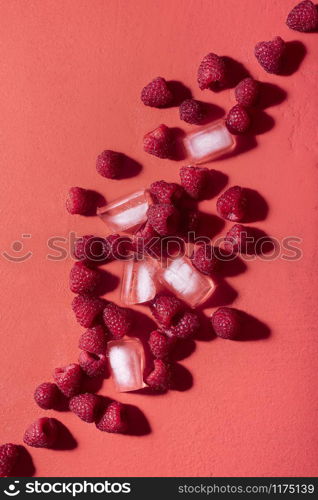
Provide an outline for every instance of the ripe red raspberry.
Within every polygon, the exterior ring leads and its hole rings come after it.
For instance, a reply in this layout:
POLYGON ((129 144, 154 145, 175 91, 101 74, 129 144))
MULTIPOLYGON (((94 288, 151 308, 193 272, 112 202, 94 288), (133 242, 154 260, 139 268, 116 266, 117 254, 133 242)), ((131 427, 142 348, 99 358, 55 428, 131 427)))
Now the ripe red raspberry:
POLYGON ((204 244, 198 246, 194 251, 191 257, 192 262, 195 267, 202 273, 208 275, 213 275, 217 270, 219 266, 220 262, 216 254, 214 247, 210 245, 204 244))
POLYGON ((150 185, 150 192, 155 203, 169 203, 173 204, 179 201, 182 196, 183 192, 182 188, 179 184, 175 183, 168 183, 164 180, 160 180, 155 182, 150 185))
POLYGON ((259 92, 259 82, 250 77, 247 77, 239 82, 235 89, 235 96, 237 103, 241 106, 248 108, 254 105, 257 100, 259 92))
POLYGON ((204 108, 203 103, 197 100, 193 99, 187 99, 183 101, 179 108, 180 119, 188 123, 193 124, 200 124, 204 117, 204 108))
POLYGON ((77 364, 73 363, 63 367, 55 369, 53 374, 54 380, 61 392, 67 397, 71 397, 79 393, 81 389, 82 375, 81 367, 77 364))
POLYGON ((79 340, 79 348, 82 350, 87 351, 94 354, 105 354, 107 346, 107 335, 105 330, 102 325, 97 325, 90 328, 82 334, 79 340))
POLYGON ((198 72, 198 83, 201 90, 209 88, 215 90, 222 88, 226 85, 226 71, 225 62, 223 58, 218 56, 213 53, 208 53, 203 59, 199 67, 198 72))
POLYGON ((192 337, 196 334, 200 327, 200 322, 198 317, 196 313, 191 311, 185 311, 180 317, 174 325, 169 328, 165 333, 170 337, 176 337, 184 339, 192 337))
POLYGON ((242 253, 246 253, 248 248, 248 243, 247 239, 250 235, 250 229, 242 224, 235 224, 227 233, 224 239, 224 249, 230 253, 235 253, 237 252, 242 253))
POLYGON ((53 409, 56 405, 58 401, 59 397, 59 391, 57 385, 53 383, 46 382, 39 385, 36 389, 34 393, 34 398, 39 407, 46 410, 53 409))
POLYGON ((108 243, 106 239, 102 238, 92 235, 86 235, 75 240, 73 252, 74 256, 77 260, 88 262, 90 265, 95 264, 102 263, 109 259, 110 252, 110 248, 108 243))
POLYGON ((99 286, 101 279, 101 275, 97 270, 89 268, 82 262, 76 262, 73 266, 70 273, 70 289, 72 292, 80 294, 85 293, 92 292, 99 286))
POLYGON ((79 357, 79 362, 80 366, 87 376, 91 378, 98 377, 105 377, 107 365, 107 360, 105 354, 93 354, 85 351, 81 351, 79 357))
POLYGON ((96 164, 96 169, 98 173, 102 176, 106 178, 113 179, 120 177, 121 171, 123 165, 124 157, 121 153, 115 152, 111 150, 105 150, 97 157, 96 164))
POLYGON ((238 312, 235 309, 227 307, 222 307, 215 311, 212 316, 211 320, 214 331, 218 336, 227 339, 233 339, 237 338, 240 332, 241 328, 241 319, 238 312))
POLYGON ((165 327, 170 327, 175 317, 184 307, 181 301, 177 297, 163 293, 159 293, 161 294, 156 295, 154 299, 150 303, 150 310, 156 321, 161 325, 165 327))
POLYGON ((19 456, 19 446, 11 443, 7 443, 0 446, 0 477, 5 477, 9 476, 13 469, 16 463, 19 456))
POLYGON ((202 199, 206 187, 209 181, 209 169, 205 167, 201 167, 191 165, 185 166, 180 169, 180 174, 181 184, 184 189, 189 196, 195 199, 202 199))
POLYGON ((218 199, 216 204, 218 214, 223 218, 233 221, 239 221, 243 220, 246 215, 247 207, 247 202, 243 187, 233 186, 224 192, 218 199))
POLYGON ((148 386, 152 389, 162 392, 168 390, 170 382, 171 375, 170 366, 160 359, 154 359, 154 368, 152 372, 146 377, 145 381, 148 386))
POLYGON ((127 236, 121 236, 118 234, 111 234, 105 238, 107 244, 109 248, 109 260, 125 260, 131 251, 131 239, 127 236))
POLYGON ((171 131, 166 125, 162 124, 160 126, 145 135, 143 140, 144 146, 144 151, 160 158, 169 158, 172 154, 172 138, 171 131))
POLYGON ((137 253, 142 255, 145 254, 149 255, 153 257, 157 257, 161 255, 161 250, 160 237, 158 234, 149 223, 148 221, 134 234, 132 242, 132 250, 137 253))
POLYGON ((72 187, 69 191, 66 202, 66 207, 69 213, 72 214, 88 215, 92 211, 93 205, 92 193, 88 190, 78 187, 72 187))
POLYGON ((97 316, 101 313, 105 306, 105 302, 103 299, 86 294, 82 294, 75 297, 72 302, 72 307, 78 322, 82 327, 87 328, 93 326, 97 316))
POLYGON ((163 236, 170 235, 175 235, 177 231, 180 216, 178 211, 172 204, 166 203, 160 203, 154 204, 149 206, 147 213, 148 221, 149 223, 159 235, 163 236))
POLYGON ((271 41, 267 41, 259 42, 255 47, 255 55, 259 63, 263 68, 266 72, 270 73, 279 74, 281 67, 282 57, 285 50, 285 43, 281 37, 277 36, 271 41))
POLYGON ((58 435, 58 425, 57 421, 53 418, 42 417, 37 420, 30 425, 25 432, 23 439, 24 443, 30 446, 35 447, 51 448, 56 442, 58 435))
POLYGON ((131 328, 132 324, 131 312, 129 309, 121 307, 113 303, 108 303, 103 312, 103 319, 106 326, 109 331, 112 338, 115 339, 119 339, 128 334, 131 328))
POLYGON ((141 95, 141 99, 144 104, 148 106, 159 108, 167 106, 172 103, 173 97, 172 93, 170 90, 165 79, 161 77, 157 77, 142 89, 141 95))
POLYGON ((318 12, 317 7, 312 1, 308 0, 304 0, 295 6, 288 15, 286 22, 287 26, 291 29, 302 32, 309 32, 315 30, 318 26, 318 12))
POLYGON ((158 359, 163 359, 168 357, 171 350, 173 343, 172 339, 167 337, 164 333, 157 330, 151 332, 148 342, 151 352, 154 357, 158 359))
POLYGON ((85 393, 72 397, 69 402, 69 409, 82 420, 88 423, 91 423, 95 421, 97 417, 101 402, 100 398, 96 395, 91 393, 85 393))
POLYGON ((105 411, 101 417, 96 423, 96 427, 100 430, 104 432, 117 433, 122 433, 126 432, 128 425, 127 421, 126 408, 122 403, 114 401, 107 406, 105 411))
POLYGON ((237 135, 244 134, 248 129, 250 125, 250 119, 248 113, 245 108, 237 104, 231 108, 227 115, 226 120, 226 125, 228 129, 232 134, 237 135))

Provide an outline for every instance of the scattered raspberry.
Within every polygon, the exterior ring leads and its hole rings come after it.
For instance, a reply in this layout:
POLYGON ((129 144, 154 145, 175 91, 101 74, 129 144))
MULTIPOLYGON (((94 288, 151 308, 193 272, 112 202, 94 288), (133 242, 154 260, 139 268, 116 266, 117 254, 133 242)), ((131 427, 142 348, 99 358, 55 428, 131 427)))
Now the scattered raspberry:
POLYGON ((23 439, 24 443, 28 445, 33 447, 50 448, 54 445, 57 439, 58 435, 58 426, 57 421, 53 418, 42 417, 37 420, 30 425, 25 432, 23 439))
POLYGON ((233 221, 240 221, 244 218, 246 214, 247 202, 246 197, 244 193, 244 188, 237 186, 235 186, 230 188, 226 191, 218 198, 217 203, 217 211, 220 216, 226 219, 233 221))
POLYGON ((240 224, 235 224, 227 233, 224 239, 224 249, 230 253, 235 252, 246 253, 248 245, 247 239, 250 233, 250 229, 247 227, 240 224))
POLYGON ((105 330, 102 325, 97 325, 90 328, 82 334, 79 340, 79 348, 90 353, 97 354, 105 354, 107 346, 107 336, 105 330))
POLYGON ((171 131, 166 125, 162 124, 154 130, 150 132, 145 135, 143 140, 144 146, 144 151, 160 158, 169 158, 172 153, 172 142, 171 131))
POLYGON ((5 477, 9 476, 13 469, 15 465, 19 455, 19 446, 11 443, 7 443, 0 446, 0 477, 5 477))
POLYGON ((80 366, 87 376, 91 378, 103 376, 101 377, 105 376, 107 365, 107 360, 105 354, 93 354, 85 351, 81 351, 79 357, 79 362, 80 366))
POLYGON ((226 125, 228 129, 232 134, 237 135, 244 134, 248 129, 250 125, 250 119, 248 113, 245 108, 237 104, 231 108, 227 115, 226 120, 226 125))
POLYGON ((167 358, 170 352, 173 343, 171 338, 169 338, 163 333, 157 330, 151 332, 148 342, 151 352, 154 357, 158 359, 162 359, 167 358))
POLYGON ((105 238, 106 242, 109 247, 109 258, 115 260, 125 260, 131 251, 131 239, 127 236, 121 236, 118 234, 111 234, 105 238))
POLYGON ((101 279, 101 275, 97 270, 89 268, 82 262, 76 262, 73 266, 70 273, 70 290, 73 292, 78 294, 92 292, 99 286, 101 279))
POLYGON ((150 192, 155 203, 169 203, 173 204, 179 201, 182 196, 183 192, 182 188, 179 184, 175 183, 168 183, 164 180, 160 180, 155 182, 150 185, 150 192))
POLYGON ((309 32, 315 30, 318 26, 318 12, 317 7, 312 1, 308 0, 304 0, 295 6, 288 15, 286 22, 287 26, 291 29, 302 32, 309 32))
POLYGON ((223 58, 218 56, 214 53, 210 53, 204 57, 199 67, 198 72, 198 83, 201 90, 209 88, 212 90, 216 90, 222 88, 226 85, 226 71, 225 62, 223 58))
POLYGON ((142 90, 141 95, 141 99, 144 104, 148 106, 159 108, 167 106, 172 102, 173 98, 172 92, 170 90, 165 79, 161 77, 158 77, 153 80, 146 86, 142 90))
POLYGON ((214 247, 210 245, 205 244, 203 245, 199 245, 194 251, 191 257, 192 262, 195 267, 203 274, 210 275, 214 274, 217 270, 220 262, 216 254, 214 247))
POLYGON ((104 150, 97 158, 96 165, 96 169, 99 174, 104 177, 111 179, 115 179, 119 177, 121 172, 122 167, 124 158, 122 154, 111 150, 104 150))
POLYGON ((162 236, 176 234, 179 221, 179 213, 176 208, 172 205, 168 203, 160 203, 154 204, 149 206, 147 213, 148 221, 158 234, 162 236))
POLYGON ((174 337, 183 338, 183 339, 192 337, 196 334, 200 327, 200 322, 198 317, 196 313, 191 311, 187 311, 183 313, 183 314, 174 325, 169 328, 166 332, 167 336, 174 337))
POLYGON ((191 165, 180 168, 180 177, 182 186, 189 196, 195 199, 200 199, 203 197, 205 188, 206 188, 209 181, 209 169, 205 167, 201 167, 191 165))
POLYGON ((238 83, 235 89, 235 96, 237 103, 241 106, 248 108, 254 105, 257 100, 259 92, 259 82, 252 78, 248 77, 238 83))
POLYGON ((82 376, 82 372, 80 366, 77 364, 73 363, 64 367, 56 368, 53 375, 54 380, 61 392, 67 397, 71 397, 79 393, 81 388, 82 376))
POLYGON ((132 247, 133 251, 141 255, 145 254, 149 255, 153 257, 157 257, 161 255, 160 237, 158 234, 149 223, 148 221, 133 235, 132 247))
POLYGON ((119 402, 111 402, 107 407, 104 413, 100 419, 96 424, 96 427, 100 430, 104 432, 117 433, 124 433, 127 429, 128 425, 127 423, 126 406, 119 402))
POLYGON ((69 191, 66 202, 66 208, 70 214, 75 214, 86 215, 90 213, 93 207, 92 193, 88 190, 78 187, 72 187, 69 191))
POLYGON ((217 336, 227 339, 232 339, 237 338, 240 332, 241 326, 241 320, 239 314, 235 309, 227 307, 222 307, 213 313, 211 319, 212 325, 215 332, 217 336))
POLYGON ((145 380, 146 384, 151 388, 157 391, 163 392, 168 390, 171 376, 170 367, 165 362, 160 359, 154 359, 154 367, 153 371, 149 374, 145 380))
POLYGON ((260 65, 264 68, 266 72, 270 73, 279 74, 281 67, 281 62, 282 58, 285 48, 285 43, 281 37, 277 36, 271 41, 267 41, 259 42, 255 47, 255 55, 260 65))
POLYGON ((183 305, 181 301, 176 297, 172 295, 162 293, 157 295, 150 303, 150 310, 152 314, 157 322, 165 327, 170 327, 176 315, 183 309, 183 305))
POLYGON ((86 294, 82 294, 75 297, 72 302, 72 307, 78 322, 82 327, 87 328, 91 327, 96 319, 97 316, 101 313, 105 306, 105 302, 103 299, 86 294))
POLYGON ((93 235, 86 235, 76 240, 75 239, 73 253, 75 258, 78 260, 87 262, 91 265, 105 262, 109 258, 110 250, 109 245, 105 238, 97 237, 93 235))
POLYGON ((132 323, 131 312, 129 309, 121 307, 113 303, 108 303, 104 310, 103 315, 103 320, 113 339, 119 339, 128 334, 131 328, 132 323))
POLYGON ((57 385, 53 383, 46 382, 39 385, 36 389, 34 394, 34 398, 39 407, 46 410, 54 408, 58 401, 59 397, 59 391, 57 385))
POLYGON ((179 110, 180 119, 188 123, 193 124, 197 124, 201 123, 204 117, 204 108, 203 103, 197 100, 193 99, 187 99, 181 103, 179 110))
POLYGON ((69 403, 69 409, 75 414, 82 420, 88 423, 91 423, 95 421, 98 415, 101 400, 97 395, 90 393, 85 393, 72 397, 69 403))

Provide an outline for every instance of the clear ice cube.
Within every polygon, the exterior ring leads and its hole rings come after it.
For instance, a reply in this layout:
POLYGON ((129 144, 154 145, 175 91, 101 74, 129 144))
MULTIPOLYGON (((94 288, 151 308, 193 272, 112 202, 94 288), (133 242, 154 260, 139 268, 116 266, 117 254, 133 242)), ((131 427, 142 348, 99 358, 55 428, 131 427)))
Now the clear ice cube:
POLYGON ((214 291, 216 286, 212 278, 199 272, 192 264, 190 260, 184 256, 173 259, 168 259, 161 271, 158 274, 159 279, 164 286, 170 290, 177 296, 189 304, 193 308, 198 306, 207 300, 214 291))
POLYGON ((156 276, 158 269, 160 265, 158 261, 149 256, 144 255, 140 257, 140 260, 137 258, 125 261, 124 264, 121 289, 121 300, 125 305, 129 305, 143 303, 149 301, 154 298, 160 286, 156 276))
POLYGON ((224 121, 218 121, 211 125, 196 130, 189 133, 184 139, 184 144, 190 158, 189 159, 196 163, 203 163, 230 150, 234 147, 235 143, 234 137, 230 133, 225 125, 224 121))
POLYGON ((133 232, 146 221, 147 217, 146 218, 147 211, 151 202, 151 197, 147 190, 141 190, 116 200, 101 208, 98 208, 97 213, 112 232, 133 232))
POLYGON ((138 338, 123 338, 125 339, 116 340, 108 342, 108 352, 111 374, 116 390, 122 392, 134 391, 145 387, 143 380, 143 374, 145 362, 145 358, 143 346, 141 342, 138 338))

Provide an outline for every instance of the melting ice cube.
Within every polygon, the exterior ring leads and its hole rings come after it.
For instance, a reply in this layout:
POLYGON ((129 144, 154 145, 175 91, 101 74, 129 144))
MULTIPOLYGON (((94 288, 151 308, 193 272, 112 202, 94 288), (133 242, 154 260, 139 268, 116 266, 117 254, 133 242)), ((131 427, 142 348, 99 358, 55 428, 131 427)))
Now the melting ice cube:
POLYGON ((156 275, 158 268, 160 265, 158 261, 148 256, 144 255, 141 260, 135 259, 129 260, 124 262, 124 266, 122 280, 121 295, 121 299, 124 304, 128 305, 142 303, 149 301, 154 298, 159 288, 159 284, 156 275))
POLYGON ((97 210, 97 213, 112 232, 119 232, 123 231, 128 232, 132 232, 146 221, 146 217, 147 211, 151 202, 151 198, 147 190, 141 190, 131 194, 122 198, 118 199, 111 203, 97 210))
POLYGON ((185 147, 190 157, 190 159, 197 163, 203 163, 230 150, 235 144, 235 140, 228 130, 223 121, 218 121, 216 123, 189 133, 184 140, 185 147))
POLYGON ((126 339, 116 340, 108 342, 108 354, 112 377, 117 391, 122 392, 134 391, 145 387, 143 380, 143 375, 145 360, 144 352, 142 344, 140 340, 136 338, 124 338, 126 339))
POLYGON ((211 295, 215 289, 215 284, 211 277, 203 274, 194 268, 190 260, 186 257, 182 256, 175 259, 169 259, 163 269, 158 273, 160 281, 165 286, 181 299, 188 303, 192 307, 196 307, 206 301, 211 295))

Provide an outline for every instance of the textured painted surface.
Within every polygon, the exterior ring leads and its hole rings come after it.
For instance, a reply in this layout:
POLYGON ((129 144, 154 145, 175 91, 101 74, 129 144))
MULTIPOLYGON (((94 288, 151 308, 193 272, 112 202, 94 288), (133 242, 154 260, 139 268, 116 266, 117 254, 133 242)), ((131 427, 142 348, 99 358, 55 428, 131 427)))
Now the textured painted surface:
MULTIPOLYGON (((288 30, 283 20, 294 2, 289 0, 127 1, 92 0, 38 1, 0 1, 1 36, 0 93, 1 127, 1 233, 2 251, 27 232, 33 235, 24 248, 33 252, 33 257, 21 265, 1 260, 0 416, 0 442, 21 442, 25 426, 43 413, 31 399, 35 384, 49 379, 53 368, 77 359, 77 340, 81 331, 75 322, 69 306, 68 274, 72 260, 47 261, 47 239, 53 235, 66 236, 71 232, 104 234, 103 223, 96 218, 71 217, 64 209, 65 192, 72 184, 99 190, 109 200, 157 179, 178 180, 178 163, 158 159, 142 153, 141 136, 161 122, 171 126, 189 127, 179 121, 177 109, 157 110, 144 107, 139 100, 140 89, 153 77, 161 75, 170 80, 179 80, 191 88, 195 97, 228 109, 233 102, 232 92, 199 92, 196 82, 196 69, 202 57, 209 51, 239 59, 257 79, 276 84, 287 92, 286 100, 265 110, 273 121, 271 130, 257 136, 244 153, 213 163, 213 167, 229 175, 229 185, 239 184, 258 190, 269 203, 268 217, 254 225, 278 238, 293 235, 303 238, 303 258, 298 261, 249 262, 245 272, 226 279, 238 294, 233 305, 251 313, 272 329, 268 339, 232 343, 220 339, 197 343, 194 354, 180 362, 193 376, 193 386, 185 391, 172 391, 163 396, 120 395, 119 400, 138 406, 149 420, 152 432, 144 436, 104 435, 67 412, 58 415, 77 440, 77 449, 65 451, 31 450, 38 476, 83 475, 182 476, 317 475, 318 451, 317 428, 317 284, 317 139, 317 34, 302 34, 288 30), (256 42, 279 34, 287 41, 301 40, 308 51, 297 72, 290 76, 269 76, 258 66, 252 52, 256 42), (95 156, 105 147, 123 151, 144 165, 140 175, 121 182, 104 180, 94 171, 95 156)), ((203 211, 215 213, 215 198, 202 204, 203 211)), ((100 393, 115 396, 110 382, 106 380, 100 393)), ((119 277, 120 266, 112 263, 108 268, 119 277)), ((118 289, 109 296, 118 301, 118 289)), ((146 307, 137 308, 147 315, 146 307)), ((226 303, 226 293, 219 302, 226 303)))

